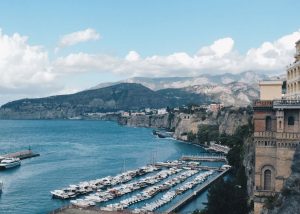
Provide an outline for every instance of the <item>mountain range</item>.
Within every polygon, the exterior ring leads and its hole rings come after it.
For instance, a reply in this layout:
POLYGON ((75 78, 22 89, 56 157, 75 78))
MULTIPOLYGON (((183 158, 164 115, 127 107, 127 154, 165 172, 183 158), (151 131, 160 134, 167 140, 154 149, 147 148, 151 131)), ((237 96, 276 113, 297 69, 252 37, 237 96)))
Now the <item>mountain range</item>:
POLYGON ((102 83, 90 89, 73 94, 56 96, 34 99, 23 99, 7 103, 0 108, 0 119, 45 119, 68 118, 81 116, 87 113, 104 112, 123 110, 136 110, 144 108, 150 108, 173 107, 191 104, 201 104, 214 102, 218 102, 222 103, 226 106, 246 106, 252 103, 253 100, 258 98, 259 94, 258 87, 259 80, 280 79, 284 78, 283 76, 277 77, 271 77, 253 72, 249 71, 238 74, 231 74, 211 75, 207 74, 196 77, 181 77, 155 78, 137 77, 113 83, 102 83))
POLYGON ((251 104, 252 100, 257 99, 259 95, 259 91, 258 82, 262 80, 270 80, 279 79, 284 80, 285 76, 284 75, 271 77, 257 72, 251 71, 248 71, 236 74, 229 73, 221 74, 217 75, 205 74, 195 77, 172 77, 160 78, 138 77, 123 80, 118 82, 108 83, 103 83, 99 84, 91 89, 95 89, 113 85, 121 83, 138 83, 143 85, 153 90, 157 90, 168 89, 172 88, 175 89, 180 89, 187 92, 197 94, 202 94, 208 96, 213 101, 222 103, 227 106, 246 106, 251 104))
POLYGON ((138 83, 143 85, 153 90, 157 90, 169 88, 183 88, 198 85, 225 85, 237 82, 248 84, 252 85, 252 84, 257 86, 258 81, 263 80, 268 80, 272 78, 266 75, 251 71, 247 71, 241 73, 235 74, 229 73, 221 74, 217 75, 205 74, 195 77, 171 77, 159 78, 139 77, 135 77, 123 80, 117 82, 103 83, 99 84, 91 89, 95 89, 109 86, 114 85, 120 83, 138 83))

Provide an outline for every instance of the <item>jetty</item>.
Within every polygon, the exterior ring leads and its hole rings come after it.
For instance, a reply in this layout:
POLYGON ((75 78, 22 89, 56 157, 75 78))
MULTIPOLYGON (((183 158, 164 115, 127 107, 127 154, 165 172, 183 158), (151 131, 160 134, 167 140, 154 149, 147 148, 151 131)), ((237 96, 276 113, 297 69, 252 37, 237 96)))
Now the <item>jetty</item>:
POLYGON ((222 155, 196 155, 198 156, 194 155, 183 155, 181 158, 181 160, 186 161, 201 161, 216 162, 220 161, 221 162, 227 162, 226 156, 222 155))
POLYGON ((21 160, 30 158, 40 156, 40 154, 36 153, 35 153, 30 149, 22 151, 20 151, 18 152, 5 154, 0 156, 0 161, 1 159, 10 158, 17 158, 21 159, 21 160))
POLYGON ((230 169, 231 168, 226 168, 220 173, 216 176, 209 180, 205 183, 197 188, 191 193, 181 200, 179 201, 174 205, 165 211, 164 213, 168 214, 171 213, 176 213, 176 211, 177 211, 185 205, 200 193, 205 190, 214 182, 218 179, 226 174, 230 169))

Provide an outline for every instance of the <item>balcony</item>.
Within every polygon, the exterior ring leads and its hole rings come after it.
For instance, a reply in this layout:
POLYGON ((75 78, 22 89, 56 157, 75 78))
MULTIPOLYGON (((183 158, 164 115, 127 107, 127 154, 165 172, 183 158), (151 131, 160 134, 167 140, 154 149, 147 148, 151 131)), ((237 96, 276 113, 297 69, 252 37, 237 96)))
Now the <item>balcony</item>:
POLYGON ((254 132, 254 137, 259 138, 274 139, 280 140, 284 140, 299 141, 300 137, 300 133, 285 132, 279 133, 281 132, 276 132, 267 131, 263 132, 254 132))
POLYGON ((273 101, 271 100, 255 100, 254 103, 254 108, 272 108, 273 104, 273 101))
POLYGON ((274 191, 261 190, 257 190, 260 188, 256 187, 257 189, 254 191, 254 195, 258 197, 266 197, 275 196, 276 194, 277 193, 273 190, 274 191))
POLYGON ((289 99, 287 100, 283 99, 281 100, 274 100, 273 103, 273 108, 276 109, 300 109, 300 99, 289 99))

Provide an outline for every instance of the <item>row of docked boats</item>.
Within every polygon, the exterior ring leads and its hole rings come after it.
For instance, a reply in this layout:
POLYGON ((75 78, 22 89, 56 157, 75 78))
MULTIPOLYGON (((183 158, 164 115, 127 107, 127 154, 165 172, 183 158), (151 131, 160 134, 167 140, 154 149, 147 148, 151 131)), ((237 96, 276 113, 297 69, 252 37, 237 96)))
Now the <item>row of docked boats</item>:
MULTIPOLYGON (((135 169, 137 170, 130 170, 115 176, 108 176, 106 177, 93 180, 81 182, 79 184, 73 185, 68 185, 70 186, 62 189, 51 191, 52 197, 65 200, 66 199, 73 199, 79 196, 87 194, 94 192, 98 190, 102 190, 124 183, 131 181, 135 177, 144 175, 151 172, 159 170, 157 167, 150 165, 135 169)), ((86 204, 81 201, 80 205, 81 203, 86 204)))
POLYGON ((138 180, 127 184, 123 184, 115 187, 109 188, 105 191, 99 190, 95 193, 91 194, 87 196, 86 195, 82 202, 82 200, 71 200, 71 204, 72 204, 79 207, 85 207, 85 204, 89 204, 87 203, 92 202, 98 203, 108 201, 132 192, 137 190, 154 184, 166 178, 171 175, 175 174, 181 171, 183 169, 172 168, 170 169, 166 169, 159 172, 155 174, 138 180))
POLYGON ((116 211, 125 209, 134 204, 151 198, 153 197, 160 192, 161 192, 165 191, 178 184, 183 182, 183 181, 199 172, 198 170, 190 170, 192 169, 186 170, 175 168, 171 168, 170 170, 172 171, 179 172, 183 170, 183 172, 161 184, 148 187, 143 191, 129 198, 123 200, 118 203, 112 204, 107 205, 106 207, 102 207, 101 209, 107 211, 116 211))
POLYGON ((180 187, 175 190, 171 190, 166 193, 159 199, 151 203, 147 204, 141 208, 140 209, 136 209, 132 212, 135 213, 147 213, 152 212, 156 210, 162 206, 168 203, 172 200, 178 195, 190 189, 191 189, 197 185, 203 183, 209 176, 213 174, 213 172, 212 170, 199 174, 196 178, 191 181, 184 184, 180 187))
POLYGON ((19 166, 21 165, 21 160, 18 158, 10 158, 2 157, 1 155, 0 160, 0 169, 7 169, 19 166))

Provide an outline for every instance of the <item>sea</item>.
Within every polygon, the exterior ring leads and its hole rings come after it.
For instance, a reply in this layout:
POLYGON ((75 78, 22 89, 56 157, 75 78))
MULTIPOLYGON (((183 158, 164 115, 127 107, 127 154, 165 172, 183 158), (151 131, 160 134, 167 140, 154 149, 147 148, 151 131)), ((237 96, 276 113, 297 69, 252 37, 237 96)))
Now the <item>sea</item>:
MULTIPOLYGON (((40 153, 39 157, 23 160, 21 166, 13 169, 0 171, 0 179, 4 184, 3 191, 0 197, 0 214, 41 214, 48 213, 56 209, 69 204, 70 202, 57 199, 52 199, 50 191, 61 188, 84 181, 90 180, 107 176, 113 176, 126 170, 138 168, 154 162, 161 161, 174 160, 179 158, 183 155, 194 155, 206 153, 205 149, 169 138, 160 139, 152 134, 152 129, 148 128, 140 128, 121 126, 115 122, 109 121, 60 120, 0 120, 0 154, 10 153, 31 148, 35 152, 40 153)), ((181 209, 180 213, 190 213, 197 209, 202 209, 207 199, 207 191, 205 191, 194 200, 181 209)), ((221 163, 203 163, 217 166, 221 163)), ((164 209, 167 209, 167 204, 164 209)))

